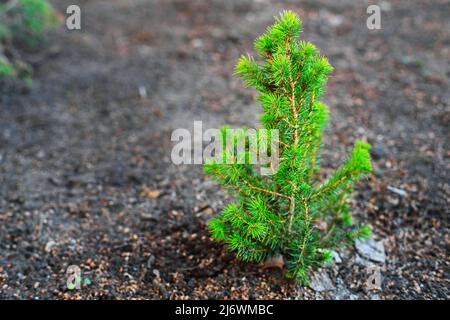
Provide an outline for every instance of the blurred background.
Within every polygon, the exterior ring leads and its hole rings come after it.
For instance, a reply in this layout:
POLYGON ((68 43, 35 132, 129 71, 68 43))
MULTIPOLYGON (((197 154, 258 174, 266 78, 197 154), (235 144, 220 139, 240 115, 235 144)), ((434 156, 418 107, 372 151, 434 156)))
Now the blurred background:
POLYGON ((15 299, 163 298, 402 299, 446 299, 450 298, 449 271, 449 145, 450 1, 384 1, 154 0, 50 1, 59 12, 61 24, 50 29, 46 41, 33 50, 14 49, 32 71, 26 80, 15 77, 0 77, 0 298, 15 299), (375 239, 384 251, 383 258, 372 262, 354 247, 339 253, 335 264, 322 269, 317 285, 303 288, 285 280, 279 270, 263 270, 258 266, 240 262, 221 245, 210 240, 205 223, 232 198, 216 184, 206 178, 198 165, 175 166, 170 162, 171 132, 178 128, 192 129, 194 120, 202 120, 205 128, 225 125, 253 127, 258 124, 261 108, 255 100, 256 93, 231 74, 240 54, 254 54, 253 42, 283 9, 295 10, 303 21, 303 38, 313 42, 334 67, 324 99, 331 109, 331 121, 326 133, 323 157, 324 177, 341 164, 355 139, 367 139, 373 146, 374 174, 357 186, 353 201, 355 221, 372 224, 375 239), (84 279, 89 279, 80 290, 67 290, 66 271, 69 265, 79 265, 84 279), (65 28, 66 9, 71 3, 81 7, 82 29, 70 31, 65 28), (368 4, 377 4, 381 9, 381 30, 369 30, 366 25, 368 4), (369 290, 365 285, 371 265, 381 269, 382 285, 379 290, 369 290))

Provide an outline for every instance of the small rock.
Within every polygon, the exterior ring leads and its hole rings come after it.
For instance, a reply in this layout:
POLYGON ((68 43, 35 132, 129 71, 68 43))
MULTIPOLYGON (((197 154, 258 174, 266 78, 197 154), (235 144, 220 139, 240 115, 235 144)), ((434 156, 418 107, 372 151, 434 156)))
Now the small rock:
POLYGON ((347 287, 342 279, 343 278, 337 278, 336 283, 336 292, 334 295, 333 299, 338 300, 346 300, 348 299, 353 295, 347 287))
POLYGON ((310 288, 317 292, 332 291, 336 288, 335 287, 332 281, 326 272, 322 271, 323 272, 318 272, 314 273, 311 279, 311 281, 309 285, 310 288))
POLYGON ((334 251, 331 251, 331 253, 336 264, 338 264, 342 263, 342 260, 338 252, 334 251))
POLYGON ((50 177, 48 180, 52 185, 57 186, 61 185, 61 181, 58 178, 54 177, 50 177))
POLYGON ((49 240, 45 246, 45 250, 47 253, 51 252, 52 249, 56 243, 54 240, 49 240))
POLYGON ((162 296, 166 299, 168 299, 170 296, 170 294, 166 288, 167 287, 163 284, 165 283, 160 283, 159 288, 159 290, 162 296))
POLYGON ((283 269, 283 268, 285 264, 284 259, 282 255, 278 254, 279 255, 272 256, 268 258, 265 260, 263 268, 276 268, 283 269))
POLYGON ((142 212, 141 214, 140 212, 140 217, 144 220, 157 220, 157 219, 152 213, 142 212))
POLYGON ((365 259, 359 255, 356 255, 355 262, 358 265, 366 268, 373 267, 375 264, 372 262, 366 259, 365 259))
POLYGON ((355 246, 357 250, 363 257, 372 261, 383 263, 385 263, 385 251, 383 241, 376 241, 372 238, 367 239, 363 240, 358 240, 355 242, 355 246))
POLYGON ((145 86, 140 86, 138 87, 139 95, 142 99, 143 99, 147 98, 148 94, 147 96, 147 91, 145 86))
POLYGON ((191 289, 195 288, 196 282, 197 281, 193 278, 192 278, 187 282, 187 286, 191 289))
POLYGON ((388 186, 387 189, 392 192, 402 197, 407 197, 408 195, 406 191, 402 189, 390 186, 388 186))
POLYGON ((153 254, 150 254, 148 259, 147 262, 147 267, 148 269, 152 269, 152 267, 155 261, 155 258, 153 254))

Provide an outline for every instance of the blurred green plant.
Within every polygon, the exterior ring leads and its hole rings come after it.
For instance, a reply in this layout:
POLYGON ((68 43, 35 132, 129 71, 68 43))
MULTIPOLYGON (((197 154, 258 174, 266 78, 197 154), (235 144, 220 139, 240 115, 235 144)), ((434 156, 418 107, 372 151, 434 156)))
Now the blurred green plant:
MULTIPOLYGON (((266 129, 275 129, 279 131, 279 168, 270 176, 258 175, 251 164, 239 162, 240 158, 230 155, 226 149, 217 157, 226 159, 223 163, 213 159, 204 165, 205 172, 212 175, 216 180, 236 194, 237 201, 227 205, 221 213, 210 221, 209 225, 213 238, 222 241, 243 260, 258 262, 280 256, 287 260, 287 276, 302 284, 309 282, 308 272, 332 259, 332 250, 350 244, 356 239, 368 237, 372 231, 368 225, 353 225, 349 201, 353 184, 372 170, 369 144, 363 141, 356 141, 353 150, 341 167, 324 182, 319 179, 319 164, 324 129, 329 119, 328 107, 319 100, 324 92, 328 75, 333 69, 326 58, 320 55, 312 43, 297 39, 302 30, 301 21, 295 13, 286 10, 255 44, 259 59, 243 56, 236 65, 236 74, 241 76, 246 84, 255 88, 259 93, 258 99, 263 108, 262 123, 266 129)), ((267 167, 272 168, 272 162, 267 167)))
POLYGON ((54 9, 47 0, 0 0, 0 76, 17 76, 21 78, 25 78, 29 77, 31 68, 24 62, 20 58, 16 48, 31 50, 35 50, 41 42, 46 41, 45 32, 47 28, 57 23, 58 19, 54 9))
POLYGON ((14 68, 7 58, 3 57, 0 57, 0 76, 12 76, 15 74, 15 70, 14 68))

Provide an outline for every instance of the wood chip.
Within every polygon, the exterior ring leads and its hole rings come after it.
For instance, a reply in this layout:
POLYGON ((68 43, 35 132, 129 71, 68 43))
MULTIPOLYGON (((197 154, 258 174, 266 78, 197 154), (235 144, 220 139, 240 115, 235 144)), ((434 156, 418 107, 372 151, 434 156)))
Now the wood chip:
POLYGON ((155 199, 159 197, 161 193, 159 190, 152 190, 146 186, 144 186, 140 194, 141 197, 147 197, 151 199, 155 199))

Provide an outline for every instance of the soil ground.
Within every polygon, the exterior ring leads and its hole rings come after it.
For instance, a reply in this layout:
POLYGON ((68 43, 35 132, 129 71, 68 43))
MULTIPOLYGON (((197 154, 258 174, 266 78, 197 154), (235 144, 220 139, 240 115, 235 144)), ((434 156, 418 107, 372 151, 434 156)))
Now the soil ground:
POLYGON ((57 8, 64 12, 67 5, 77 3, 82 7, 83 26, 82 31, 54 30, 42 50, 28 56, 36 71, 32 88, 28 90, 15 80, 0 80, 0 298, 58 299, 259 298, 305 299, 340 298, 379 299, 446 299, 450 298, 449 267, 449 107, 450 13, 448 1, 382 1, 382 30, 369 30, 366 26, 366 4, 362 1, 278 1, 256 0, 223 1, 141 0, 58 1, 57 8), (366 271, 358 262, 354 248, 340 253, 343 262, 325 269, 335 287, 321 293, 284 280, 279 270, 263 270, 259 265, 241 263, 220 244, 210 240, 205 224, 231 197, 203 174, 200 166, 175 166, 170 162, 171 132, 177 128, 192 129, 194 120, 203 120, 204 127, 255 126, 261 111, 252 90, 243 88, 241 81, 232 76, 235 60, 245 52, 253 53, 252 42, 273 20, 274 15, 286 8, 296 10, 304 21, 304 37, 314 42, 335 68, 324 99, 331 109, 331 122, 327 130, 323 163, 325 175, 341 163, 356 138, 366 138, 373 146, 374 174, 357 186, 353 202, 355 220, 372 224, 376 239, 385 241, 386 263, 382 265, 382 289, 377 291, 365 289, 366 271), (83 277, 92 280, 80 290, 71 291, 66 288, 66 271, 69 265, 80 265, 83 277), (402 196, 390 191, 388 187, 402 188, 408 195, 402 196))

